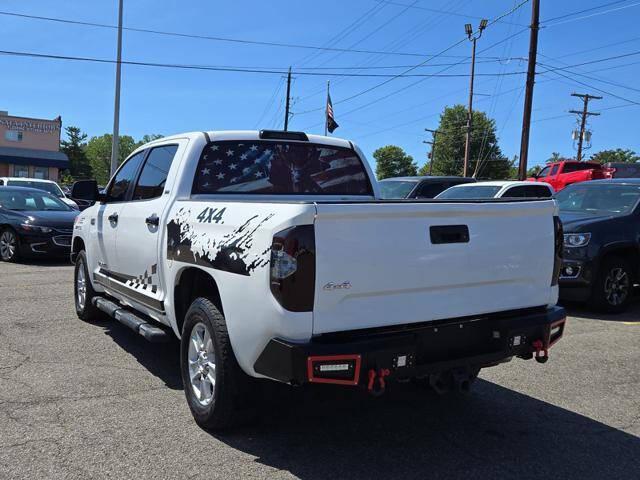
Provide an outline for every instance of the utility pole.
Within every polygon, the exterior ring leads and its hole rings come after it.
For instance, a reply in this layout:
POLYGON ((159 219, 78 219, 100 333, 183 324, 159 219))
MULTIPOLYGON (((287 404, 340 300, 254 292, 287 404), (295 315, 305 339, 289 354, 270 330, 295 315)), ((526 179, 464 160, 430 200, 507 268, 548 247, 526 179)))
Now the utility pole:
POLYGON ((431 146, 430 158, 428 175, 431 176, 433 168, 433 164, 435 160, 435 150, 437 138, 437 134, 440 133, 436 130, 430 129, 425 128, 425 131, 432 133, 432 138, 433 138, 431 142, 427 141, 422 142, 424 143, 432 145, 431 146))
POLYGON ((291 67, 289 67, 288 75, 287 78, 286 101, 285 112, 284 127, 284 131, 288 131, 288 124, 290 112, 290 98, 291 76, 291 67))
POLYGON ((119 0, 118 26, 117 43, 116 83, 115 84, 115 95, 114 116, 112 142, 112 147, 110 167, 110 174, 113 175, 118 168, 119 146, 119 124, 120 102, 121 78, 121 65, 122 43, 123 4, 123 0, 119 0))
POLYGON ((478 28, 478 32, 474 34, 471 24, 465 24, 465 31, 469 39, 472 43, 472 56, 470 82, 469 97, 468 111, 467 126, 463 172, 463 177, 467 176, 469 162, 470 158, 471 138, 472 125, 473 105, 473 94, 475 70, 476 44, 478 39, 482 36, 482 34, 488 23, 488 20, 482 19, 478 28))
POLYGON ((583 101, 583 110, 581 111, 571 110, 570 113, 581 115, 581 119, 580 130, 579 134, 577 155, 576 157, 577 161, 581 161, 582 159, 583 142, 585 134, 586 121, 588 116, 597 116, 601 114, 597 113, 588 111, 588 104, 590 100, 598 100, 604 98, 600 96, 596 96, 588 94, 584 94, 572 93, 571 95, 575 97, 581 98, 583 101))
POLYGON ((519 163, 519 171, 518 176, 521 181, 526 179, 530 130, 532 106, 536 70, 538 37, 539 27, 539 18, 540 0, 532 0, 532 12, 530 30, 530 39, 528 65, 524 104, 520 154, 519 163))

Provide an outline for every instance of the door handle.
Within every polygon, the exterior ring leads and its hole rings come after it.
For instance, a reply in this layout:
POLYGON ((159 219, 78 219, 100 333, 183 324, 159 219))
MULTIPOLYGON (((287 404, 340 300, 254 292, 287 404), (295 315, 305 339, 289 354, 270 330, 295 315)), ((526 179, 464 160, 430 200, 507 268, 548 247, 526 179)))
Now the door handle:
POLYGON ((145 219, 145 223, 150 226, 159 226, 159 218, 157 215, 153 214, 145 219))
POLYGON ((118 214, 116 213, 114 213, 108 216, 108 220, 113 223, 117 223, 118 221, 118 214))

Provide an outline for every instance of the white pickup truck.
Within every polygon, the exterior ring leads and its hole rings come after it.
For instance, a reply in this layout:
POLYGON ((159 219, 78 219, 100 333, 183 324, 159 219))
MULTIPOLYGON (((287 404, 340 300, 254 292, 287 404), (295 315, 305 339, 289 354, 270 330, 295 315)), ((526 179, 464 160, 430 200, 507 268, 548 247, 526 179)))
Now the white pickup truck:
POLYGON ((383 392, 389 380, 414 380, 443 391, 468 388, 480 369, 518 358, 547 361, 549 348, 563 335, 565 312, 556 305, 563 236, 552 199, 380 201, 377 184, 360 150, 350 141, 301 133, 263 130, 191 133, 164 138, 140 147, 120 167, 102 195, 93 181, 76 182, 72 197, 96 202, 76 218, 72 243, 76 311, 83 321, 106 313, 151 341, 164 341, 174 334, 181 339, 181 370, 188 404, 197 422, 208 429, 224 428, 246 420, 252 411, 253 390, 262 378, 294 385, 328 383, 362 387, 375 395, 383 392))

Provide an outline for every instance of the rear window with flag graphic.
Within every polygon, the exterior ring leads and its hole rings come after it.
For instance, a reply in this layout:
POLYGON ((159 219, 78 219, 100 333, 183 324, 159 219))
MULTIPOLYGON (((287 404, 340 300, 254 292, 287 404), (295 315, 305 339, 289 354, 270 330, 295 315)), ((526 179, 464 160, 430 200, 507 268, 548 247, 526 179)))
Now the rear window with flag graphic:
POLYGON ((257 140, 253 141, 221 141, 208 144, 201 155, 192 190, 193 194, 222 193, 285 194, 372 195, 372 189, 365 169, 359 156, 351 149, 306 143, 282 142, 257 140))

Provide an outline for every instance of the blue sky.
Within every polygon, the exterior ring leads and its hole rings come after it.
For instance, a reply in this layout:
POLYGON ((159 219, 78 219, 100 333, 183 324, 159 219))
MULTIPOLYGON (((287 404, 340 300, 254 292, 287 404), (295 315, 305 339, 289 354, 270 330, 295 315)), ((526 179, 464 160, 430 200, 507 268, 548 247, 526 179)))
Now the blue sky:
MULTIPOLYGON (((175 0, 125 0, 124 23, 127 27, 270 42, 389 52, 385 54, 325 51, 234 43, 124 31, 123 60, 177 64, 284 69, 291 65, 294 71, 291 129, 322 133, 323 111, 303 112, 324 107, 326 81, 331 79, 335 115, 340 127, 334 134, 357 142, 369 157, 376 148, 389 144, 401 145, 421 165, 426 159, 425 128, 436 128, 443 106, 467 102, 470 43, 465 41, 409 73, 414 74, 448 74, 461 76, 397 78, 362 95, 349 98, 381 83, 389 78, 308 76, 301 72, 380 74, 397 74, 464 39, 464 23, 478 24, 479 18, 496 18, 521 2, 512 0, 367 0, 308 2, 273 0, 269 2, 187 2, 175 0), (391 52, 419 54, 426 56, 398 55, 391 52)), ((285 78, 279 75, 169 69, 124 65, 120 132, 138 138, 147 133, 171 134, 184 131, 218 129, 282 128, 285 78)), ((640 71, 640 54, 581 66, 537 77, 529 157, 530 165, 543 163, 554 150, 568 157, 576 154, 570 137, 577 120, 568 111, 582 106, 571 92, 599 94, 606 98, 592 103, 590 109, 603 115, 589 119, 594 141, 590 152, 619 147, 640 151, 636 120, 640 106, 640 92, 636 80, 640 71)), ((61 114, 64 125, 77 125, 91 136, 112 131, 115 65, 0 55, 0 89, 4 93, 0 108, 16 115, 51 118, 61 114)), ((640 13, 640 2, 601 0, 541 1, 540 62, 560 68, 640 51, 640 33, 636 32, 640 13), (546 21, 593 7, 589 12, 546 21)), ((519 152, 524 86, 526 62, 518 59, 528 54, 529 3, 489 27, 479 41, 475 106, 496 119, 501 148, 509 157, 519 152)), ((1 50, 115 59, 116 30, 0 15, 1 50)), ((0 11, 108 24, 117 23, 117 0, 86 1, 4 0, 0 11)))

